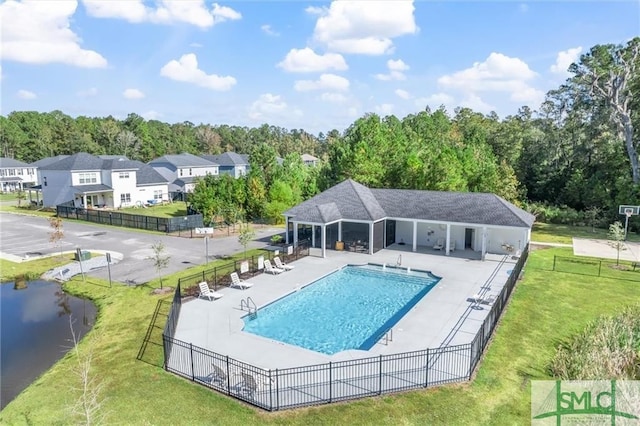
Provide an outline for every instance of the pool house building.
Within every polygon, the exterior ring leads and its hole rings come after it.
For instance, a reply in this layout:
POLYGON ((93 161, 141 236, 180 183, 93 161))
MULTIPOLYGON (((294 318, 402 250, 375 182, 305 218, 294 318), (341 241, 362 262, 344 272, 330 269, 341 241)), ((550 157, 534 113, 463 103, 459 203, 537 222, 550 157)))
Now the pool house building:
POLYGON ((448 256, 455 250, 463 250, 468 254, 476 253, 483 260, 487 253, 500 254, 516 254, 527 246, 530 240, 531 230, 535 217, 493 193, 481 193, 411 190, 395 189, 373 189, 349 179, 344 181, 284 212, 286 223, 286 242, 296 245, 300 240, 309 239, 312 247, 321 250, 322 257, 326 257, 326 250, 345 250, 372 254, 382 249, 396 245, 415 252, 424 249, 442 250, 448 256))

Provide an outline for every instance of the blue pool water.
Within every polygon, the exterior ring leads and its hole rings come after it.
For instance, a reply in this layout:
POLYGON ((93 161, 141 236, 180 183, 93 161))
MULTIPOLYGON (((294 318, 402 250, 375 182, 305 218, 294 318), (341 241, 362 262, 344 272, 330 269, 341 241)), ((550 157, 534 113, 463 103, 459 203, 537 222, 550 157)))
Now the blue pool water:
POLYGON ((427 272, 407 272, 403 269, 385 268, 368 265, 366 266, 348 266, 322 278, 304 288, 259 309, 256 319, 244 318, 244 331, 326 354, 331 354, 350 349, 368 350, 379 340, 382 334, 396 323, 433 288, 440 279, 427 272))

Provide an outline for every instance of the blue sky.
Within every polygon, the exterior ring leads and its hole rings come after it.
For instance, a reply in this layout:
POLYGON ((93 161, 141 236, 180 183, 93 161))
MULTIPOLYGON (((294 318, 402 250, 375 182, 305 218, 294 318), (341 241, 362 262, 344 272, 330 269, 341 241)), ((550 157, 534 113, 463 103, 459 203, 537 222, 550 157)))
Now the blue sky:
POLYGON ((290 128, 302 128, 313 133, 342 130, 366 112, 402 117, 425 108, 444 105, 451 113, 456 106, 467 106, 485 114, 495 110, 501 118, 515 113, 522 104, 537 109, 546 92, 566 80, 568 65, 595 44, 620 43, 640 34, 640 1, 536 1, 369 1, 365 0, 322 2, 292 1, 119 0, 6 0, 0 4, 2 24, 1 81, 2 116, 15 110, 62 111, 71 115, 126 117, 131 112, 162 121, 258 126, 263 123, 290 128))

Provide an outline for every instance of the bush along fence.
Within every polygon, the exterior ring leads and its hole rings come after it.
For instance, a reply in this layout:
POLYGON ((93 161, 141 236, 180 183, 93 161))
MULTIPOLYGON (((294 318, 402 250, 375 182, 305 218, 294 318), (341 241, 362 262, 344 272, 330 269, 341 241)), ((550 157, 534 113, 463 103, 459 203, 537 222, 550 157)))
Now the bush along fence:
MULTIPOLYGON (((198 273, 183 277, 178 280, 178 286, 183 289, 183 296, 195 296, 199 292, 198 285, 201 282, 207 282, 210 288, 215 291, 223 287, 228 287, 231 283, 230 273, 237 272, 241 279, 249 278, 264 271, 264 260, 272 260, 276 256, 275 251, 265 250, 263 254, 251 256, 250 258, 243 260, 236 260, 198 273)), ((288 246, 283 246, 282 250, 278 250, 277 256, 285 263, 290 262, 309 255, 310 242, 306 240, 298 243, 298 247, 288 246)))
POLYGON ((164 232, 169 233, 199 228, 203 228, 203 218, 201 214, 179 217, 165 218, 116 212, 117 211, 87 209, 66 205, 56 205, 57 217, 69 218, 110 225, 164 232))
POLYGON ((565 257, 554 255, 552 271, 607 278, 610 278, 640 282, 640 262, 620 261, 602 259, 588 258, 565 257))
MULTIPOLYGON (((489 313, 471 343, 417 351, 283 369, 264 369, 200 347, 175 339, 168 327, 163 337, 165 369, 200 384, 266 410, 272 411, 324 404, 353 399, 470 380, 480 360, 519 277, 528 256, 526 247, 501 292, 492 305, 489 313)), ((179 299, 174 299, 174 309, 179 310, 179 299)))

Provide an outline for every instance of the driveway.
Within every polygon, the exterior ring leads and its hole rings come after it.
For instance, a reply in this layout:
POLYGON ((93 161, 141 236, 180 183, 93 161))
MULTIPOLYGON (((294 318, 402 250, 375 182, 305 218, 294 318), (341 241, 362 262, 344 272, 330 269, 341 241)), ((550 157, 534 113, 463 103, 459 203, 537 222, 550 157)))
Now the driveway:
MULTIPOLYGON (((204 238, 186 238, 140 232, 76 221, 63 221, 64 236, 56 248, 49 240, 49 235, 52 231, 46 218, 33 216, 5 213, 0 213, 0 257, 11 260, 21 261, 62 251, 72 251, 78 248, 90 251, 107 251, 122 254, 122 260, 111 266, 112 280, 134 284, 144 283, 157 278, 157 273, 149 257, 153 255, 152 244, 161 241, 165 247, 165 254, 170 256, 169 266, 162 271, 162 275, 174 273, 194 265, 207 263, 204 238)), ((208 249, 209 261, 244 250, 236 236, 209 239, 208 249)), ((271 235, 284 232, 282 228, 269 227, 256 229, 256 237, 247 248, 261 248, 267 246, 271 235)), ((104 269, 90 271, 90 275, 108 280, 108 271, 104 269)))

